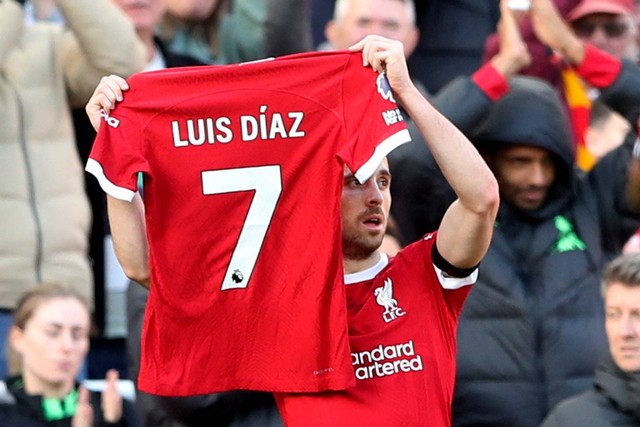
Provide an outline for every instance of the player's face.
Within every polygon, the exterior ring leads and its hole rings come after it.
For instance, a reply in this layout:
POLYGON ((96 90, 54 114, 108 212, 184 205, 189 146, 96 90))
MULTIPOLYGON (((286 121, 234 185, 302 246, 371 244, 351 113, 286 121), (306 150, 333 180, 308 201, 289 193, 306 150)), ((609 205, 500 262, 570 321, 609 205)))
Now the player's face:
POLYGON ((359 41, 367 35, 376 34, 389 38, 402 41, 405 48, 405 54, 410 55, 417 40, 418 32, 412 21, 411 15, 407 12, 407 6, 403 1, 397 0, 348 0, 344 15, 337 20, 330 21, 324 33, 334 49, 345 49, 359 41))
POLYGON ((382 243, 385 234, 391 202, 390 188, 391 178, 386 158, 378 167, 373 175, 361 185, 350 170, 345 167, 342 197, 342 228, 343 254, 345 258, 358 260, 365 259, 378 249, 382 243))
POLYGON ((606 330, 612 356, 617 365, 625 372, 640 372, 640 287, 631 287, 615 282, 608 287, 605 296, 606 330))
POLYGON ((67 297, 58 297, 40 303, 27 321, 23 330, 13 326, 11 333, 11 344, 21 356, 23 374, 32 388, 47 389, 54 387, 68 386, 73 383, 83 363, 89 348, 89 327, 90 323, 88 309, 75 298, 67 297))
POLYGON ((523 145, 508 145, 500 148, 492 158, 492 168, 500 186, 501 198, 519 209, 527 211, 539 209, 545 203, 550 189, 555 180, 556 170, 552 155, 549 151, 542 148, 523 145))

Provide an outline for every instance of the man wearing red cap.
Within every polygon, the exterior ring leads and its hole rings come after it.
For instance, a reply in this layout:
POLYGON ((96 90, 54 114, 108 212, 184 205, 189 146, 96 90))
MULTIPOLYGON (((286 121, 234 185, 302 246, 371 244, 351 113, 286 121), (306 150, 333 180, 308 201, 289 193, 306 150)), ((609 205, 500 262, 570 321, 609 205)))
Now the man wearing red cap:
POLYGON ((635 17, 635 8, 632 0, 583 0, 569 13, 567 17, 573 29, 583 42, 590 43, 620 59, 629 59, 638 62, 638 46, 637 41, 638 23, 635 17))

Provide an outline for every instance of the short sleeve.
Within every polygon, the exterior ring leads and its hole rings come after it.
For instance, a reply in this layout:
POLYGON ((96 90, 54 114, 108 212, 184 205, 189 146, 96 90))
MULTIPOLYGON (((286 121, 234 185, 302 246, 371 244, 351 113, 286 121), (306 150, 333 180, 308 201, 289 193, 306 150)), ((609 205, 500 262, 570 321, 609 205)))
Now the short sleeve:
POLYGON ((148 164, 143 155, 144 139, 134 111, 125 104, 127 100, 125 95, 125 101, 116 108, 110 116, 105 114, 90 154, 85 170, 95 176, 105 192, 115 198, 131 202, 137 190, 137 178, 138 172, 148 172, 148 164))
POLYGON ((345 142, 338 154, 360 182, 366 181, 373 173, 382 160, 394 149, 411 140, 403 114, 396 102, 388 81, 384 73, 378 74, 369 67, 362 66, 361 53, 355 53, 350 56, 342 82, 343 110, 346 135, 345 142))
POLYGON ((433 255, 437 239, 437 232, 430 232, 417 242, 411 245, 420 248, 420 253, 426 254, 425 261, 429 266, 424 268, 434 271, 437 280, 429 283, 439 284, 438 289, 438 295, 442 295, 448 306, 457 318, 461 311, 465 301, 472 287, 471 285, 475 284, 479 273, 478 268, 473 269, 466 277, 452 277, 436 265, 433 255))

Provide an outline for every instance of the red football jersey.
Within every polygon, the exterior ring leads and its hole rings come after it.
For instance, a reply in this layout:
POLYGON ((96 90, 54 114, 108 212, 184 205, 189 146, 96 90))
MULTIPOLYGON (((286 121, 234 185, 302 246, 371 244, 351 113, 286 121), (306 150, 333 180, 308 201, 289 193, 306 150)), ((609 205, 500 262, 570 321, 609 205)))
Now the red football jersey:
POLYGON ((131 200, 137 188, 136 175, 143 171, 147 230, 150 248, 151 288, 144 323, 139 387, 145 392, 163 395, 192 395, 235 389, 278 391, 309 391, 343 389, 354 383, 349 358, 345 300, 342 270, 340 202, 344 163, 362 180, 367 179, 390 150, 411 139, 385 78, 362 65, 360 54, 343 51, 293 55, 272 60, 243 64, 172 69, 134 75, 124 101, 103 121, 86 169, 97 177, 105 191, 116 198, 131 200))
POLYGON ((345 276, 348 308, 349 334, 356 385, 346 390, 308 394, 277 394, 276 399, 286 426, 402 426, 441 427, 451 425, 451 407, 455 378, 456 346, 456 332, 459 315, 472 283, 477 279, 477 271, 465 278, 450 278, 434 266, 431 257, 431 249, 435 241, 435 233, 431 233, 421 240, 407 247, 390 260, 384 254, 378 264, 363 272, 345 276))

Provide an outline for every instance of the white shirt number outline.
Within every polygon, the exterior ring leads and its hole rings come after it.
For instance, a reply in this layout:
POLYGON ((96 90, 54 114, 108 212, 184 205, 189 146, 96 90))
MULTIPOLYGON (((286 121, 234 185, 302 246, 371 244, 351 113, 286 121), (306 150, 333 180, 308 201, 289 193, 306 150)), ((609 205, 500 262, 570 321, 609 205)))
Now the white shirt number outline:
POLYGON ((222 194, 236 192, 255 191, 247 215, 231 258, 221 286, 221 290, 246 288, 250 279, 282 191, 281 174, 281 169, 279 165, 262 166, 220 170, 202 171, 202 186, 204 195, 222 194))

